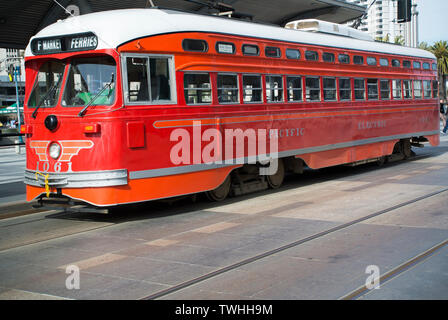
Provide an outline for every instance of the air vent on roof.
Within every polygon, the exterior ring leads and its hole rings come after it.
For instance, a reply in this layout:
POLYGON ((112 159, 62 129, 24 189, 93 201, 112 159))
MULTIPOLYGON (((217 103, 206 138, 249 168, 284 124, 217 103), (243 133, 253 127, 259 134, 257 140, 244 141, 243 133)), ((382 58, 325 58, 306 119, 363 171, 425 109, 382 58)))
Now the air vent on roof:
POLYGON ((307 19, 305 20, 299 20, 290 22, 286 24, 285 28, 311 32, 316 32, 336 35, 348 37, 362 40, 373 41, 372 37, 368 33, 343 25, 315 19, 307 19))

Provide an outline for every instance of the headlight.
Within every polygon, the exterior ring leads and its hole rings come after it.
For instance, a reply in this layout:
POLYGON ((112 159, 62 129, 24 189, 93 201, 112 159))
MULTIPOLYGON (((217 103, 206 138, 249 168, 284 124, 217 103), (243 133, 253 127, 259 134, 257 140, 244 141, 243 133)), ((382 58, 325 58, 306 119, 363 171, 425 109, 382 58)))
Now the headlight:
POLYGON ((49 153, 50 157, 56 160, 57 159, 58 159, 61 153, 61 149, 60 145, 56 143, 52 143, 49 148, 49 153))

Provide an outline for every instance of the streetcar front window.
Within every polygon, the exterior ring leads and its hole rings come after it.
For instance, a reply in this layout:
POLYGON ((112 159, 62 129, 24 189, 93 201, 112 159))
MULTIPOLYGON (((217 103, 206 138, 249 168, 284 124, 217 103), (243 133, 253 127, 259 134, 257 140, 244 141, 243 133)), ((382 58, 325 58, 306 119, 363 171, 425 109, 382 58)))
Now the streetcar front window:
POLYGON ((62 106, 75 107, 83 106, 90 103, 90 105, 111 105, 115 99, 115 84, 114 79, 116 79, 116 64, 114 59, 109 56, 99 56, 101 57, 77 58, 72 60, 70 66, 67 80, 62 101, 62 106))
POLYGON ((35 84, 30 95, 28 103, 28 107, 35 107, 40 105, 40 107, 54 107, 57 103, 61 87, 65 64, 57 60, 49 60, 42 64, 37 75, 35 84))

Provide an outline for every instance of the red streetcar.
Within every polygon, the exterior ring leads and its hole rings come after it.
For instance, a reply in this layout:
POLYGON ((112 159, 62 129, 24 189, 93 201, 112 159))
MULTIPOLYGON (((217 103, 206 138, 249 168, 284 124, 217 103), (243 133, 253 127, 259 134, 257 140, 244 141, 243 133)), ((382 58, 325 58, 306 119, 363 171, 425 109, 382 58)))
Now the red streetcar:
POLYGON ((280 187, 286 171, 302 172, 304 166, 319 168, 350 163, 355 164, 411 155, 411 146, 426 141, 438 146, 439 140, 437 64, 434 55, 422 50, 366 40, 364 35, 346 27, 317 21, 294 22, 282 28, 224 18, 157 9, 133 9, 103 12, 68 18, 47 27, 32 38, 26 52, 26 90, 25 105, 27 162, 25 176, 27 199, 80 201, 99 207, 105 207, 204 192, 213 200, 222 200, 230 193, 239 194, 269 187, 280 187), (268 175, 260 175, 260 170, 275 163, 275 170, 268 175))

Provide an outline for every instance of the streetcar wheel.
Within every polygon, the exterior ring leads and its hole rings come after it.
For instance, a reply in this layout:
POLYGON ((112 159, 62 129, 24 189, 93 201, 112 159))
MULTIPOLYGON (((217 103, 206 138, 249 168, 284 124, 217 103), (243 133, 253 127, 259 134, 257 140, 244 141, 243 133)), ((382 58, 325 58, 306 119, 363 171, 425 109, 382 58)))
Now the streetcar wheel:
POLYGON ((279 188, 282 184, 284 179, 285 173, 285 171, 283 161, 282 159, 278 159, 278 166, 277 171, 275 174, 267 176, 267 182, 270 188, 275 189, 279 188))
POLYGON ((205 192, 206 195, 209 200, 214 201, 221 201, 225 199, 228 195, 230 191, 231 185, 231 180, 230 175, 228 175, 224 182, 218 187, 216 189, 209 191, 205 192))
POLYGON ((386 161, 386 156, 383 156, 379 158, 376 163, 378 166, 383 166, 386 161))
POLYGON ((403 150, 403 154, 406 160, 412 156, 411 145, 410 140, 403 140, 402 145, 403 150))

